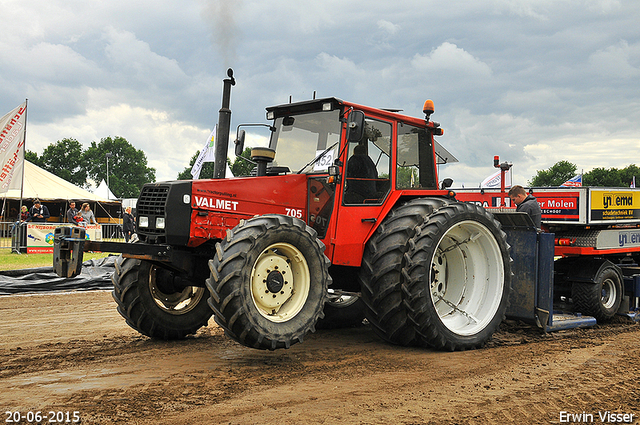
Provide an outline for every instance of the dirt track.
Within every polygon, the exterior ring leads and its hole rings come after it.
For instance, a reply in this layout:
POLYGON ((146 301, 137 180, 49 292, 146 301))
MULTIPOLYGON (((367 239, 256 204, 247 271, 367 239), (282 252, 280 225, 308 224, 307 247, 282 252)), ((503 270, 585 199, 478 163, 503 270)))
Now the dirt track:
POLYGON ((486 349, 467 352, 446 353, 429 350, 391 346, 379 340, 368 327, 318 332, 287 351, 266 352, 245 348, 226 338, 213 321, 193 338, 179 342, 157 342, 141 336, 128 327, 116 311, 110 293, 98 291, 45 295, 0 297, 0 356, 0 403, 6 424, 9 412, 78 412, 83 423, 184 424, 489 424, 601 423, 599 411, 633 415, 631 423, 640 424, 640 354, 640 326, 623 320, 607 326, 542 335, 538 330, 506 324, 486 349), (563 415, 585 414, 585 420, 563 415))

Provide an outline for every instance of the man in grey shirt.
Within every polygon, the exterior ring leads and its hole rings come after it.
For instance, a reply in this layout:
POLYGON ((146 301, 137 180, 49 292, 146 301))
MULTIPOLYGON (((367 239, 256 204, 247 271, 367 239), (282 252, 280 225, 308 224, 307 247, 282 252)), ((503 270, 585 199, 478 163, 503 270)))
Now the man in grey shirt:
POLYGON ((541 209, 537 201, 537 199, 530 194, 527 194, 523 187, 515 184, 509 191, 509 196, 513 203, 517 205, 516 212, 526 212, 531 218, 534 224, 539 231, 541 228, 541 209))

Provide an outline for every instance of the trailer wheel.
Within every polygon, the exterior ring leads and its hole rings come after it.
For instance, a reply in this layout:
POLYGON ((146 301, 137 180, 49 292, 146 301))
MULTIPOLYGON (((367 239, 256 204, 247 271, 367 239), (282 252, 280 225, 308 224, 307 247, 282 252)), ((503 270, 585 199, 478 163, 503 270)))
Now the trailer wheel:
POLYGON ((453 351, 478 348, 484 345, 498 328, 505 315, 510 290, 511 274, 511 262, 506 236, 499 223, 483 208, 471 203, 452 203, 434 212, 420 227, 411 241, 403 273, 404 281, 403 287, 407 295, 408 314, 423 342, 438 349, 453 351))
POLYGON ((147 336, 166 340, 181 339, 205 326, 213 313, 207 304, 208 294, 206 288, 193 286, 177 289, 172 289, 170 272, 151 264, 150 262, 132 259, 126 259, 121 256, 115 262, 116 270, 112 277, 114 288, 112 295, 118 305, 118 311, 132 328, 147 336))
POLYGON ((317 322, 316 329, 335 329, 353 327, 362 325, 365 315, 365 307, 361 298, 357 295, 349 295, 334 293, 332 289, 329 289, 329 295, 324 307, 324 317, 317 322))
POLYGON ((611 319, 619 309, 623 297, 622 280, 620 274, 616 271, 615 266, 611 264, 600 269, 594 280, 595 283, 574 282, 572 285, 572 297, 575 309, 581 313, 595 317, 597 321, 605 321, 611 319))
POLYGON ((400 345, 411 345, 417 342, 414 328, 409 321, 403 300, 401 272, 404 261, 404 255, 408 248, 408 242, 414 235, 416 230, 433 211, 448 203, 445 199, 417 198, 406 203, 394 209, 383 221, 365 247, 359 278, 361 284, 362 298, 366 306, 365 314, 375 333, 386 341, 400 345))
POLYGON ((211 294, 208 302, 214 312, 215 319, 229 337, 244 345, 255 348, 274 350, 280 348, 289 348, 293 343, 302 342, 305 333, 315 330, 316 321, 323 316, 323 310, 331 278, 328 271, 330 262, 323 252, 326 247, 316 238, 316 232, 299 219, 280 215, 264 215, 244 221, 227 233, 227 237, 216 245, 216 256, 208 262, 212 275, 206 282, 211 294))

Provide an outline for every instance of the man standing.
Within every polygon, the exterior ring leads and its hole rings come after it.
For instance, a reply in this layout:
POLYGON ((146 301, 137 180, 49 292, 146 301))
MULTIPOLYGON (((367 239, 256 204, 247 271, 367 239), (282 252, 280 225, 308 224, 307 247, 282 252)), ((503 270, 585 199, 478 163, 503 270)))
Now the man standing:
POLYGON ((30 220, 34 222, 45 222, 50 216, 49 210, 46 206, 42 205, 37 198, 34 203, 29 212, 30 216, 30 220))
POLYGON ((132 209, 129 205, 125 210, 123 217, 123 231, 125 239, 125 242, 129 242, 130 239, 135 232, 135 219, 131 213, 132 209))
POLYGON ((515 185, 510 189, 508 194, 512 202, 517 205, 516 212, 526 212, 531 218, 534 224, 539 231, 541 228, 541 209, 537 201, 537 199, 530 194, 527 194, 523 187, 518 185, 515 185))
POLYGON ((68 223, 76 224, 76 221, 74 218, 76 215, 78 211, 75 206, 75 202, 71 201, 69 204, 69 208, 66 212, 66 219, 68 223))

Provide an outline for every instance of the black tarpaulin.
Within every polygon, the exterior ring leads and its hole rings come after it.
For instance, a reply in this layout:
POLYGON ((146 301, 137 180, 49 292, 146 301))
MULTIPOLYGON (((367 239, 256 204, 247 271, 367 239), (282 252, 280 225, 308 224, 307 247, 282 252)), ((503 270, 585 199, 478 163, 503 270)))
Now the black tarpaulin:
POLYGON ((99 290, 112 288, 111 276, 115 270, 114 262, 117 256, 110 256, 102 259, 84 261, 81 274, 74 278, 63 278, 56 275, 51 267, 46 267, 16 270, 0 271, 0 295, 10 295, 22 293, 44 292, 70 290, 99 290))

